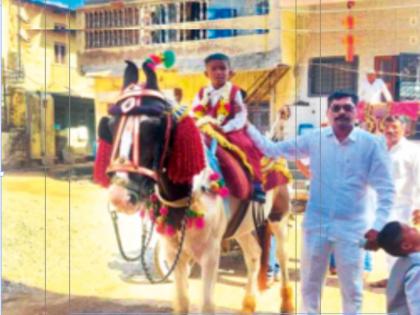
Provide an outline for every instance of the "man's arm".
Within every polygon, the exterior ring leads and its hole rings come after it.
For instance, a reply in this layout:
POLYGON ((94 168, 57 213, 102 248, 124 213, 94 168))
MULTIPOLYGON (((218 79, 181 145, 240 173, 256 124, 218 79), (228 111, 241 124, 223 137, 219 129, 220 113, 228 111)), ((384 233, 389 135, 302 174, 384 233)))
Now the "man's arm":
POLYGON ((384 143, 379 139, 375 139, 375 145, 371 157, 371 166, 368 175, 368 183, 374 188, 377 193, 378 199, 378 207, 376 211, 376 218, 373 226, 373 230, 380 231, 386 223, 389 217, 390 211, 392 207, 395 191, 392 175, 390 157, 384 143))
POLYGON ((407 304, 411 314, 420 314, 420 266, 414 266, 408 271, 404 280, 405 291, 407 299, 407 304))
POLYGON ((309 133, 304 136, 300 136, 296 138, 278 142, 271 141, 260 133, 257 128, 251 124, 248 124, 247 131, 256 146, 263 152, 265 156, 273 158, 277 158, 281 156, 289 160, 301 159, 309 156, 310 139, 310 135, 309 133))
MULTIPOLYGON (((241 94, 239 90, 238 90, 235 96, 235 104, 229 104, 232 106, 237 106, 238 111, 236 112, 234 117, 225 124, 222 128, 223 132, 227 133, 236 130, 238 130, 244 127, 247 121, 247 119, 248 113, 241 94)), ((231 110, 236 110, 232 108, 231 110)))

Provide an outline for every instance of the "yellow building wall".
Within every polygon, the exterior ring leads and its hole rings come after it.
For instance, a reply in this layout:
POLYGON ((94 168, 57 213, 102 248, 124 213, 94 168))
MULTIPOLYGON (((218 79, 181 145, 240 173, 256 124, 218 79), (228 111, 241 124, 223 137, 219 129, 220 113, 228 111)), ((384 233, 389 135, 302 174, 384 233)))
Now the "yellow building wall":
POLYGON ((54 100, 47 96, 46 108, 42 108, 41 101, 31 101, 27 104, 25 94, 30 93, 39 99, 45 95, 56 93, 93 98, 93 79, 82 76, 78 71, 77 58, 77 48, 76 36, 66 32, 60 32, 54 31, 55 24, 61 24, 69 28, 76 27, 76 16, 67 12, 56 13, 42 5, 37 5, 25 2, 20 3, 12 0, 2 0, 2 56, 9 69, 17 70, 19 62, 18 48, 20 43, 20 59, 24 72, 24 78, 22 82, 16 83, 19 93, 15 93, 10 99, 10 120, 15 127, 27 127, 30 131, 30 156, 34 159, 41 159, 45 151, 47 161, 55 158, 54 100), (66 56, 64 64, 56 63, 54 47, 55 43, 63 43, 66 47, 66 56), (45 113, 49 117, 44 121, 45 113), (19 30, 20 23, 20 37, 18 36, 19 30))

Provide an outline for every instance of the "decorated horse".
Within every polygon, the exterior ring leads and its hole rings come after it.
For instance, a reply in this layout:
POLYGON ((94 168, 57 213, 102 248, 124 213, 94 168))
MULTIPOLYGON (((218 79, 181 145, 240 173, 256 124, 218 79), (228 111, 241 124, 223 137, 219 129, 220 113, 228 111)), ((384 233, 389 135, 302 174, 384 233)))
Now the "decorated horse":
MULTIPOLYGON (((138 69, 134 63, 127 61, 121 94, 109 111, 110 116, 102 118, 99 127, 99 143, 94 175, 95 181, 109 188, 110 203, 119 211, 125 213, 139 213, 145 220, 149 218, 152 226, 161 236, 174 276, 174 312, 188 314, 190 305, 188 293, 188 280, 190 261, 193 260, 201 266, 202 288, 201 313, 215 313, 214 293, 220 256, 222 239, 235 238, 242 248, 247 268, 248 280, 242 305, 242 313, 251 313, 255 311, 257 290, 263 288, 266 269, 261 268, 261 260, 265 264, 267 259, 261 259, 267 248, 267 232, 253 233, 257 224, 266 222, 277 240, 277 254, 282 268, 281 313, 292 313, 294 309, 292 289, 289 283, 285 245, 287 222, 281 218, 287 215, 289 204, 286 186, 270 187, 265 205, 238 199, 229 190, 229 176, 222 174, 228 165, 231 177, 244 177, 240 166, 227 150, 220 151, 225 155, 224 165, 213 159, 222 148, 217 141, 224 141, 220 138, 205 145, 206 140, 194 120, 186 114, 185 109, 172 106, 158 88, 157 79, 154 67, 160 61, 171 63, 173 56, 168 52, 163 57, 153 56, 145 61, 142 67, 147 79, 145 84, 138 84, 138 69)), ((210 122, 201 122, 201 130, 214 130, 210 122)), ((147 237, 143 237, 142 246, 147 246, 147 237)), ((269 181, 273 176, 269 171, 265 180, 269 181)), ((265 161, 268 168, 271 161, 265 161)))

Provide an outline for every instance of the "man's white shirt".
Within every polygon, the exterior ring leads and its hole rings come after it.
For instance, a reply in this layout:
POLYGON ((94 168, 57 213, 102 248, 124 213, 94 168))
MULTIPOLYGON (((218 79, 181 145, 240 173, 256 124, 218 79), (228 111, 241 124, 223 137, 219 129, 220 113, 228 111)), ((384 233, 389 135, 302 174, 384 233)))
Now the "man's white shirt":
POLYGON ((359 241, 370 227, 380 231, 387 221, 391 210, 394 194, 389 155, 383 142, 378 137, 356 127, 352 130, 347 139, 340 143, 335 136, 331 127, 322 128, 290 140, 275 143, 262 136, 254 126, 249 126, 247 130, 257 147, 270 157, 282 156, 290 160, 310 158, 311 179, 310 194, 304 219, 303 226, 307 231, 311 230, 326 233, 331 240, 340 239, 359 241), (371 186, 378 192, 378 206, 372 227, 369 221, 369 211, 373 210, 366 207, 367 185, 371 186))
POLYGON ((420 209, 420 148, 405 138, 403 138, 389 150, 392 163, 392 170, 396 194, 395 195, 394 204, 391 216, 391 220, 399 220, 409 224, 411 217, 411 211, 414 209, 420 209), (405 213, 401 213, 402 210, 405 213))

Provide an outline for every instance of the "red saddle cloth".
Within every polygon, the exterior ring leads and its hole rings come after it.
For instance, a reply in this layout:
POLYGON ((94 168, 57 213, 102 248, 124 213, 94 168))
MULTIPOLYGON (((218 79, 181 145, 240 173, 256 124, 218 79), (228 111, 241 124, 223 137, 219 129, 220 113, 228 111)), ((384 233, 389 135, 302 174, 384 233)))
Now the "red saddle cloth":
MULTIPOLYGON (((252 190, 252 186, 250 180, 250 175, 246 172, 244 168, 237 158, 230 152, 218 145, 216 151, 216 156, 220 165, 221 170, 227 186, 229 190, 231 195, 237 198, 243 200, 248 200, 251 196, 252 190)), ((209 137, 206 137, 206 144, 209 145, 211 141, 209 137)))

